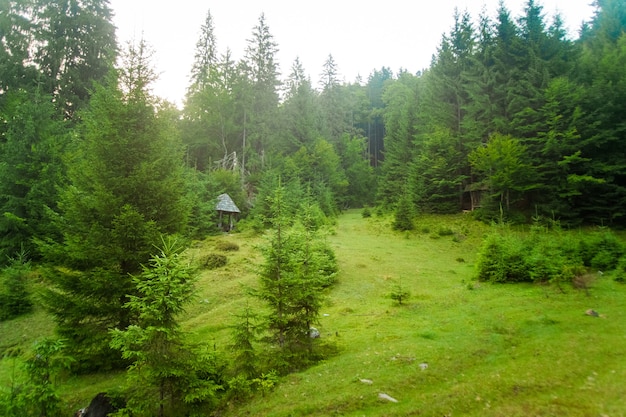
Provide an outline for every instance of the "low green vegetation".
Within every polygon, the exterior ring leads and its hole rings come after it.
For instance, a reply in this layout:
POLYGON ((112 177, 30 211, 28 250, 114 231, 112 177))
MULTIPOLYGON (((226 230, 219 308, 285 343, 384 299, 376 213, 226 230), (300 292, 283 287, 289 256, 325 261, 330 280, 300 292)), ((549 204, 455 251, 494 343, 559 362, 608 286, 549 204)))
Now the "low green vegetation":
MULTIPOLYGON (((229 263, 215 270, 202 269, 195 284, 196 290, 178 320, 189 346, 203 345, 221 377, 212 408, 225 416, 256 415, 289 416, 366 415, 370 416, 441 415, 495 416, 556 415, 618 415, 623 412, 624 378, 626 287, 616 279, 623 273, 623 257, 618 259, 615 272, 590 266, 608 262, 603 250, 613 254, 622 247, 618 235, 605 231, 516 231, 500 226, 487 226, 466 215, 416 217, 416 232, 393 232, 391 216, 363 218, 357 209, 341 216, 334 231, 324 239, 335 253, 338 269, 334 284, 323 293, 312 323, 321 336, 315 340, 317 356, 305 366, 291 367, 291 374, 266 361, 267 344, 259 337, 265 315, 276 311, 261 298, 248 296, 249 289, 272 291, 260 285, 259 272, 268 267, 267 259, 257 247, 266 240, 246 233, 212 237, 189 248, 185 256, 193 263, 226 242, 240 249, 225 252, 229 263), (577 248, 585 280, 526 279, 508 283, 478 281, 486 246, 494 244, 511 249, 540 244, 546 256, 559 264, 577 248), (550 238, 563 255, 557 256, 546 248, 550 238), (399 402, 393 402, 378 395, 383 393, 399 402)), ((33 342, 46 340, 50 319, 35 306, 34 312, 1 324, 3 357, 0 368, 0 386, 4 395, 27 384, 29 372, 24 359, 33 342)), ((55 394, 49 405, 64 415, 86 405, 97 392, 120 393, 125 384, 124 373, 99 373, 73 377, 60 367, 53 375, 55 394)), ((274 357, 302 361, 298 348, 274 357)), ((158 268, 154 276, 143 278, 145 288, 157 289, 158 268)), ((279 322, 269 334, 280 338, 279 322)), ((536 259, 534 254, 522 252, 523 258, 536 259)), ((544 270, 555 270, 547 262, 544 270)), ((150 351, 152 343, 143 346, 150 351)))

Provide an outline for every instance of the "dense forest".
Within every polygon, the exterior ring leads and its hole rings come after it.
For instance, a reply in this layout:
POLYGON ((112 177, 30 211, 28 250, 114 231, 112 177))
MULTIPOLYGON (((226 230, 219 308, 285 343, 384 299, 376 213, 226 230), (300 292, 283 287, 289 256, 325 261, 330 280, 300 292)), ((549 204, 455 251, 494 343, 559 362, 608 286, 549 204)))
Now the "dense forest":
MULTIPOLYGON (((276 57, 279 46, 262 14, 252 31, 243 60, 234 61, 229 49, 219 49, 210 10, 200 32, 183 109, 152 95, 151 84, 157 76, 151 64, 152 47, 143 40, 119 46, 108 0, 0 0, 0 262, 7 270, 28 260, 44 267, 48 287, 41 300, 54 318, 76 373, 128 366, 147 346, 181 350, 174 318, 189 292, 188 272, 178 262, 182 249, 191 241, 217 232, 216 196, 227 192, 243 212, 238 228, 275 231, 266 252, 265 285, 257 296, 282 314, 289 310, 276 296, 272 277, 285 270, 317 289, 330 285, 334 270, 332 253, 317 239, 316 230, 346 208, 371 206, 384 213, 453 213, 468 210, 484 221, 496 218, 521 223, 540 218, 557 220, 563 224, 626 225, 626 75, 626 3, 620 0, 596 0, 594 18, 580 28, 578 39, 569 38, 559 15, 547 22, 539 2, 528 0, 522 16, 512 16, 503 2, 493 18, 456 11, 428 69, 416 74, 384 68, 373 70, 367 79, 345 83, 331 54, 321 67, 321 84, 315 87, 298 59, 281 79, 276 57), (284 257, 291 252, 329 272, 320 283, 284 257), (158 280, 159 273, 180 279, 179 294, 164 296, 158 280), (152 296, 166 312, 151 311, 146 304, 152 296), (149 324, 161 323, 164 334, 151 334, 149 324), (131 338, 144 338, 146 347, 133 346, 131 338), (295 229, 283 233, 281 228, 297 224, 295 229)), ((307 351, 306 342, 291 340, 287 321, 267 323, 276 343, 307 351)), ((288 307, 311 315, 292 317, 305 332, 319 305, 313 294, 288 307)), ((216 387, 195 386, 199 401, 216 387)), ((217 371, 210 360, 205 375, 217 371)))

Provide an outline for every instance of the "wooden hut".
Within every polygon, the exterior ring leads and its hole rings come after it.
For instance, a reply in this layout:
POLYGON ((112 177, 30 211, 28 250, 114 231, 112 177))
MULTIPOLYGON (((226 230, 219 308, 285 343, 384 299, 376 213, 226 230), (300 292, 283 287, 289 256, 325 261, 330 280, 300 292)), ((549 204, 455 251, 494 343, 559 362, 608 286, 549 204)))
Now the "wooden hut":
POLYGON ((216 209, 219 214, 219 228, 227 232, 232 230, 234 226, 234 216, 240 213, 239 209, 228 194, 224 193, 217 197, 217 202, 216 209), (223 225, 223 221, 226 214, 228 217, 228 223, 223 225))
POLYGON ((464 191, 463 200, 463 209, 472 211, 476 209, 481 207, 483 196, 488 192, 488 188, 485 184, 481 183, 473 183, 466 186, 464 191))

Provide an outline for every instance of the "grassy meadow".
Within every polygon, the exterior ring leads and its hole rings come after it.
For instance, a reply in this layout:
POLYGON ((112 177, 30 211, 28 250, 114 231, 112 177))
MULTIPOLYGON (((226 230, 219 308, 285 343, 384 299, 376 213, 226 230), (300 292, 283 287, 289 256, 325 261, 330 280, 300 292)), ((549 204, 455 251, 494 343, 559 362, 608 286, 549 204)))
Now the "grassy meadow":
MULTIPOLYGON (((626 286, 599 274, 588 291, 547 285, 515 284, 493 285, 474 281, 477 251, 489 228, 466 215, 421 217, 417 221, 417 232, 392 232, 388 219, 376 217, 364 219, 357 210, 343 214, 329 239, 341 266, 337 282, 328 292, 319 325, 321 341, 336 348, 336 353, 309 369, 282 378, 274 390, 242 404, 227 404, 220 416, 625 416, 626 410, 626 286), (389 297, 399 286, 411 296, 400 305, 389 297), (600 318, 584 314, 588 308, 599 312, 600 318), (398 402, 379 398, 382 392, 398 402)), ((189 307, 182 323, 195 340, 205 342, 228 359, 231 324, 247 303, 257 303, 243 294, 246 286, 256 286, 255 268, 262 260, 256 247, 263 239, 242 233, 215 237, 196 244, 189 252, 196 260, 218 251, 219 241, 237 243, 239 251, 223 252, 229 260, 225 267, 203 272, 198 283, 198 294, 189 307)), ((0 323, 0 351, 21 346, 26 349, 36 338, 52 333, 52 323, 43 312, 37 311, 27 317, 0 323)), ((96 392, 118 388, 124 381, 123 373, 65 378, 59 388, 68 410, 83 407, 96 392)), ((16 360, 5 357, 0 364, 0 387, 8 387, 16 360)))

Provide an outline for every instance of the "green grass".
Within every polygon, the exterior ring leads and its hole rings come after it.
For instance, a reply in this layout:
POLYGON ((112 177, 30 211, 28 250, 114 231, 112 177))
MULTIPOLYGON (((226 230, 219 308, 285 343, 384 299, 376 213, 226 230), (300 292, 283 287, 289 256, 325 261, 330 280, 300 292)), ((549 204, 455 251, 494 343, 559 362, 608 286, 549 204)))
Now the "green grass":
MULTIPOLYGON (((244 404, 231 404, 223 411, 222 416, 444 416, 448 415, 481 416, 625 416, 626 408, 626 286, 600 276, 591 286, 590 296, 573 288, 535 285, 493 285, 473 282, 477 249, 489 228, 464 216, 430 216, 418 218, 415 232, 391 232, 390 220, 377 217, 363 218, 358 210, 341 215, 335 233, 327 237, 338 257, 340 272, 337 284, 329 291, 319 323, 322 339, 336 346, 337 353, 305 371, 284 377, 274 391, 244 404), (412 296, 400 306, 388 297, 398 281, 412 296), (383 392, 399 400, 396 404, 378 398, 383 392), (591 307, 605 317, 591 317, 584 314, 591 307), (372 384, 362 383, 360 379, 371 379, 372 384)), ((255 271, 261 260, 256 247, 261 238, 237 234, 209 239, 190 250, 195 259, 216 251, 220 241, 227 240, 240 246, 238 251, 224 252, 228 258, 226 266, 201 274, 198 295, 192 302, 184 318, 184 328, 193 332, 193 339, 214 345, 227 359, 231 334, 228 327, 249 300, 242 288, 256 285, 255 271)), ((40 310, 24 318, 0 324, 0 347, 31 344, 38 332, 50 332, 50 321, 40 310)), ((84 404, 99 391, 121 386, 123 374, 65 379, 60 392, 71 406, 84 404)), ((10 374, 12 359, 4 359, 0 364, 0 385, 6 386, 10 374)))

